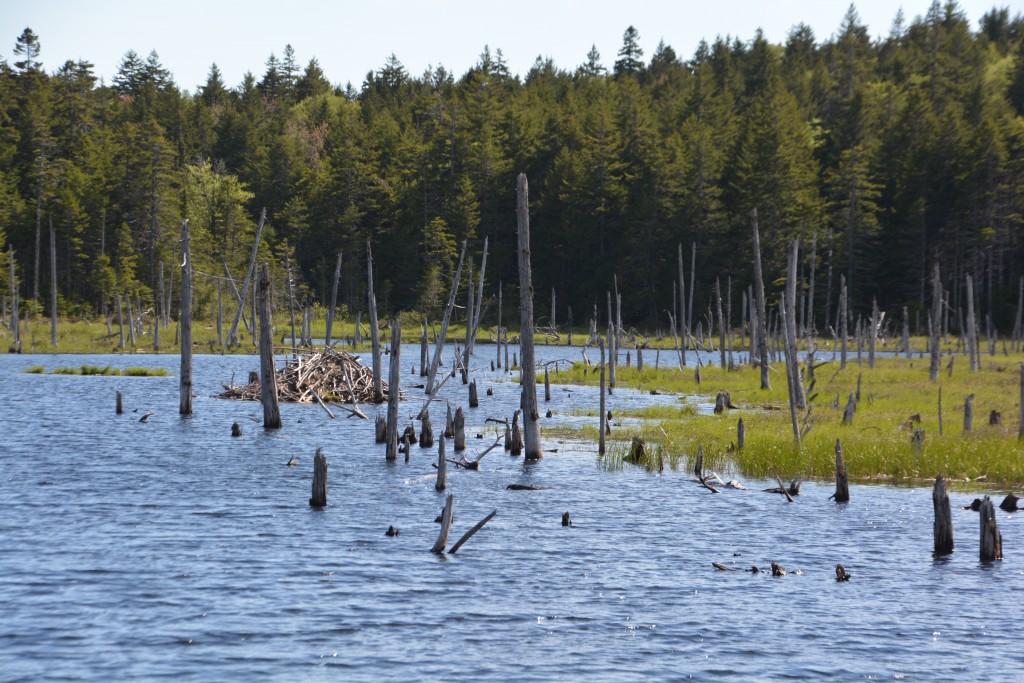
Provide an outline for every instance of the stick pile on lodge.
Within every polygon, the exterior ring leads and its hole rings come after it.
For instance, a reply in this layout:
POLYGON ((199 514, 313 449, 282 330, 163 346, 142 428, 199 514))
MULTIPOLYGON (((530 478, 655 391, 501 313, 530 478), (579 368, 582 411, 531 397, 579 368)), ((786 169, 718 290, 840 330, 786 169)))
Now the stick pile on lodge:
MULTIPOLYGON (((288 361, 285 367, 276 372, 279 401, 299 403, 315 403, 317 399, 339 403, 373 403, 373 370, 361 364, 358 356, 339 350, 328 348, 321 352, 300 355, 297 359, 288 361)), ((223 385, 225 390, 217 398, 260 401, 262 396, 258 376, 254 382, 243 385, 223 385)), ((383 399, 388 400, 388 386, 386 382, 382 382, 383 399)))

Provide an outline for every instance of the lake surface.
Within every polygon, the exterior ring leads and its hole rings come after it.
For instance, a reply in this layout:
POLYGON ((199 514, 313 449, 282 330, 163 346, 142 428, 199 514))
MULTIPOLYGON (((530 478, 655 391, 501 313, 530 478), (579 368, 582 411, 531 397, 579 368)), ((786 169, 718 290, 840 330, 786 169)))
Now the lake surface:
MULTIPOLYGON (((25 367, 96 365, 165 367, 177 374, 176 356, 0 356, 0 544, 0 680, 336 681, 341 680, 524 680, 833 679, 1008 680, 1021 676, 1024 617, 1024 516, 997 511, 1006 560, 986 566, 978 563, 978 514, 960 509, 975 493, 953 492, 957 553, 933 560, 931 487, 851 486, 851 504, 834 505, 831 483, 807 483, 794 503, 760 491, 772 482, 745 481, 750 490, 713 495, 679 471, 653 476, 631 466, 609 472, 597 462, 595 446, 544 439, 545 457, 535 464, 493 450, 477 472, 448 469, 448 492, 455 494, 455 519, 448 546, 493 509, 498 515, 453 556, 431 554, 445 495, 434 491, 435 450, 413 447, 411 462, 385 463, 383 446, 373 443, 373 421, 330 417, 318 406, 282 405, 283 430, 264 432, 259 404, 213 399, 222 382, 242 381, 259 360, 244 356, 195 356, 194 416, 178 416, 178 379, 28 375, 25 367), (313 452, 320 445, 330 461, 327 509, 309 508, 313 452), (743 568, 775 562, 803 574, 780 577, 714 570, 712 561, 743 568), (842 563, 854 578, 845 584, 834 581, 835 563, 842 563), (114 415, 116 389, 123 390, 127 414, 114 415), (542 491, 508 491, 510 482, 544 486, 542 491), (576 526, 561 527, 562 512, 569 511, 576 526), (242 438, 229 436, 234 420, 243 426, 242 438), (384 536, 390 524, 402 531, 398 537, 384 536)), ((482 405, 466 411, 470 456, 491 443, 497 428, 484 419, 510 417, 519 400, 516 377, 488 368, 496 349, 485 344, 473 362, 482 405)), ((571 413, 597 406, 596 389, 554 387, 548 423, 594 421, 571 413)), ((610 410, 678 399, 616 390, 610 410)), ((419 346, 404 346, 402 383, 418 383, 419 346)), ((538 359, 579 359, 579 350, 540 346, 538 359)), ((403 423, 420 408, 422 390, 411 389, 401 409, 403 423)), ((442 392, 464 406, 467 389, 453 378, 442 392)), ((436 435, 442 430, 444 403, 431 407, 436 435)))

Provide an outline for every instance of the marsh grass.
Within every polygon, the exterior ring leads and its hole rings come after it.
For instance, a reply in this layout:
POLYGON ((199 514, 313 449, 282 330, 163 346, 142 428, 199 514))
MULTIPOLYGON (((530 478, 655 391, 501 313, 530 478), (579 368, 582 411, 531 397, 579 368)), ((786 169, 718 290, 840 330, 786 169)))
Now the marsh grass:
MULTIPOLYGON (((84 364, 78 367, 55 367, 51 374, 60 375, 93 376, 126 376, 137 377, 168 376, 168 371, 164 368, 131 367, 123 369, 106 366, 99 366, 84 364)), ((43 374, 46 369, 42 366, 33 366, 23 371, 32 374, 43 374)))
MULTIPOLYGON (((666 465, 691 464, 698 445, 703 447, 706 468, 724 470, 734 465, 743 476, 828 479, 834 476, 834 441, 841 440, 849 476, 859 480, 914 481, 933 478, 939 472, 952 479, 985 481, 1006 486, 1024 484, 1024 445, 1017 439, 1022 354, 983 356, 983 369, 971 374, 964 359, 957 359, 949 376, 946 356, 936 384, 928 381, 928 358, 878 358, 874 369, 852 362, 840 371, 836 362, 818 367, 813 389, 808 391, 811 413, 801 412, 800 423, 811 427, 798 447, 794 439, 788 408, 786 382, 782 365, 773 366, 771 390, 760 390, 758 372, 745 366, 729 373, 717 367, 702 367, 702 383, 696 385, 692 370, 618 368, 618 385, 701 397, 701 402, 712 404, 717 391, 729 391, 738 408, 721 415, 698 414, 692 403, 651 407, 615 416, 643 418, 641 425, 625 434, 613 432, 614 439, 604 460, 614 466, 629 447, 628 437, 641 436, 652 449, 657 444, 663 449, 666 465), (856 392, 860 375, 860 397, 852 425, 842 425, 843 410, 850 394, 856 392), (964 398, 974 393, 974 430, 963 432, 964 398), (918 453, 911 445, 912 429, 925 429, 924 445, 918 453), (736 449, 737 421, 741 416, 745 424, 745 449, 736 449), (989 426, 989 411, 1000 410, 1003 424, 989 426), (939 434, 938 394, 941 386, 943 433, 939 434)), ((552 382, 596 384, 598 375, 579 364, 552 377, 552 382)))

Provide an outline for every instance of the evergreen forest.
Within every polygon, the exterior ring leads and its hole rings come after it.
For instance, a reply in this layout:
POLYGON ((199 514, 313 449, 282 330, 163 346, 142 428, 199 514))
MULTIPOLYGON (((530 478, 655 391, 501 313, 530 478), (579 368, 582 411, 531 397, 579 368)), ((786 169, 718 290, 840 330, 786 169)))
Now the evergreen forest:
POLYGON ((338 252, 343 254, 338 305, 366 310, 366 241, 373 245, 376 298, 383 318, 411 309, 434 317, 443 309, 463 241, 477 262, 488 239, 487 298, 502 284, 507 302, 517 300, 515 181, 521 171, 529 178, 534 286, 541 302, 557 291, 558 322, 584 323, 617 281, 627 325, 666 326, 675 300, 681 250, 697 319, 712 298, 717 278, 735 306, 752 280, 751 211, 757 209, 766 285, 775 293, 785 279, 787 242, 801 240, 800 283, 809 296, 800 316, 822 332, 834 324, 841 276, 848 287, 851 316, 908 307, 921 330, 932 302, 931 272, 937 263, 954 312, 964 306, 966 276, 972 276, 976 310, 1004 333, 1014 324, 1024 257, 1024 17, 999 8, 969 19, 955 2, 936 3, 912 21, 897 13, 884 38, 872 38, 853 5, 828 39, 797 23, 783 44, 771 44, 760 34, 701 42, 688 57, 663 42, 645 56, 637 27, 627 27, 617 55, 603 56, 593 49, 573 68, 539 58, 526 74, 510 74, 500 49, 483 48, 476 64, 459 76, 441 66, 411 75, 394 55, 356 86, 333 84, 314 58, 300 61, 290 45, 236 85, 225 83, 215 63, 194 92, 177 84, 156 53, 127 52, 111 81, 101 83, 89 61, 44 62, 46 38, 26 28, 0 66, 0 243, 4 252, 1 289, 7 301, 13 283, 24 312, 49 316, 54 285, 60 316, 101 316, 121 294, 156 308, 162 279, 174 283, 181 220, 191 222, 196 316, 210 316, 216 304, 215 277, 244 278, 260 214, 267 211, 260 255, 283 280, 287 259, 299 305, 328 301, 338 252))

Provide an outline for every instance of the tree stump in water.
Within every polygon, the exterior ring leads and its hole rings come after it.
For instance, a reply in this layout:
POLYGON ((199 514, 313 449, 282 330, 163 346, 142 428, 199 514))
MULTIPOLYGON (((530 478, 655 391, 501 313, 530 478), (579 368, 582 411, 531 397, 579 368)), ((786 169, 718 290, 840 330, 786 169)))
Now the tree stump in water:
POLYGON ((446 465, 447 461, 445 455, 445 438, 443 434, 439 440, 438 451, 437 473, 437 477, 435 485, 435 489, 439 492, 445 490, 446 486, 446 465))
POLYGON ((115 410, 117 415, 123 414, 123 405, 122 392, 119 390, 117 390, 116 395, 116 408, 115 410))
POLYGON ((933 529, 934 545, 934 554, 938 556, 952 553, 954 549, 954 540, 950 504, 943 476, 938 474, 933 489, 934 525, 933 529))
POLYGON ((324 507, 327 503, 327 474, 328 464, 321 448, 317 448, 314 459, 314 474, 312 486, 312 494, 308 504, 313 507, 324 507))
POLYGON ((419 437, 419 444, 421 448, 433 447, 434 439, 432 431, 432 426, 430 420, 429 413, 425 411, 421 423, 421 429, 419 437))
POLYGON ((478 395, 476 380, 474 379, 469 385, 469 408, 475 408, 479 406, 478 395))
POLYGON ((442 526, 437 540, 430 551, 438 554, 443 553, 451 527, 453 515, 454 501, 454 496, 450 493, 447 498, 444 510, 442 514, 442 526))
POLYGON ((1021 499, 1012 493, 1007 495, 1001 503, 999 508, 1007 512, 1014 512, 1019 509, 1017 503, 1021 499))
POLYGON ((731 407, 731 398, 728 392, 718 392, 714 408, 714 414, 722 414, 727 408, 731 407))
POLYGON ((844 411, 842 421, 843 426, 852 424, 853 419, 856 407, 856 402, 854 394, 851 393, 844 411))
POLYGON ((447 407, 447 413, 444 432, 444 436, 448 438, 453 438, 455 434, 453 415, 451 409, 450 404, 447 407))
POLYGON ((512 439, 510 454, 514 456, 522 455, 523 443, 521 431, 519 425, 519 416, 521 411, 516 410, 513 418, 511 435, 512 439))
POLYGON ((745 445, 745 427, 743 419, 739 418, 737 426, 737 450, 742 450, 745 445))
POLYGON ((238 422, 233 422, 231 429, 231 433, 232 437, 240 437, 242 434, 242 430, 238 422))
POLYGON ((994 507, 989 496, 985 496, 979 509, 980 523, 980 560, 985 563, 1003 559, 1001 534, 998 528, 995 516, 994 507))
POLYGON ((386 443, 386 436, 387 424, 386 417, 382 414, 377 414, 375 421, 375 443, 386 443))
POLYGON ((248 384, 252 385, 258 383, 260 380, 259 371, 249 371, 248 378, 249 379, 248 384))
POLYGON ((847 474, 844 461, 842 447, 839 439, 837 438, 835 448, 836 491, 832 496, 836 503, 842 503, 849 502, 849 494, 847 474))
POLYGON ((466 447, 465 442, 465 419, 463 410, 460 406, 455 413, 453 422, 454 428, 454 438, 455 442, 454 447, 454 452, 460 452, 464 451, 466 447))
POLYGON ((549 371, 547 367, 545 367, 544 372, 544 394, 546 403, 551 401, 551 391, 549 379, 549 371))

